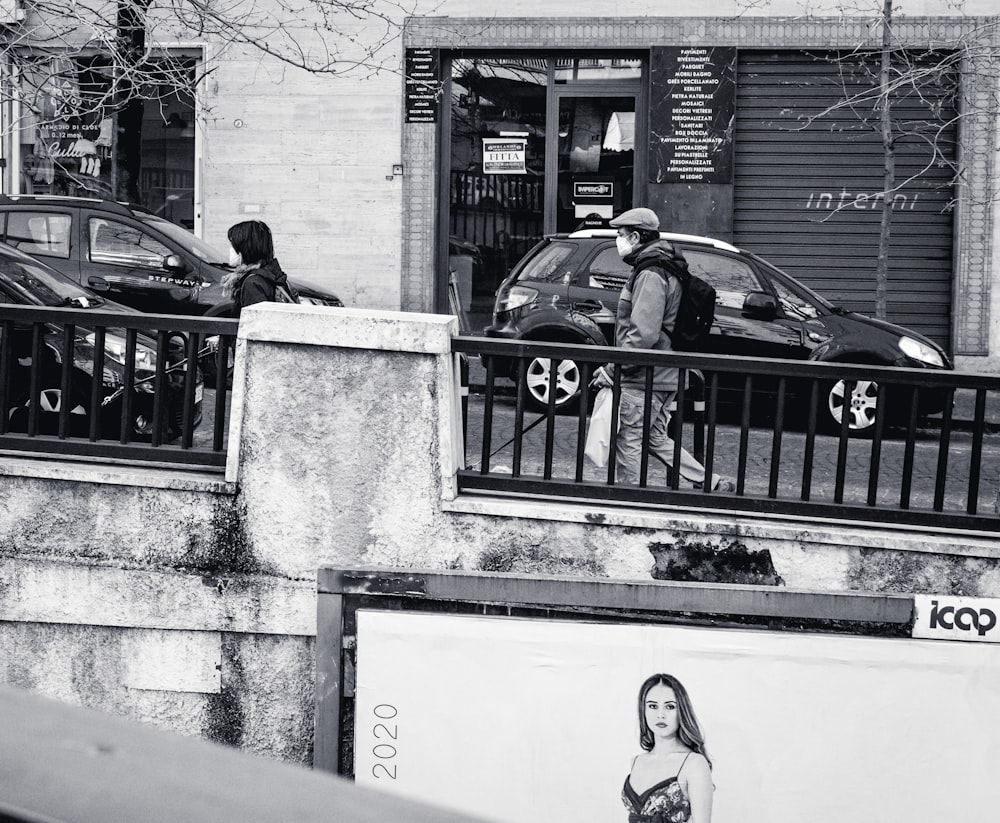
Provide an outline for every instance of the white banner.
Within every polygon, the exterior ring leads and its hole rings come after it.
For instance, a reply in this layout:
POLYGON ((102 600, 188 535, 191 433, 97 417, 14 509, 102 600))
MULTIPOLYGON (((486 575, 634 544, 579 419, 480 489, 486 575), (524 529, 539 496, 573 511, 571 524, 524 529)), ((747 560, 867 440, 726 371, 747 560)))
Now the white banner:
POLYGON ((639 753, 638 687, 651 673, 668 672, 684 684, 705 736, 714 786, 712 823, 836 823, 859 820, 881 823, 939 823, 963 817, 992 817, 1000 807, 1000 650, 993 646, 850 636, 392 612, 358 611, 354 777, 359 782, 491 819, 513 823, 626 823, 629 814, 620 797, 634 757, 639 753))

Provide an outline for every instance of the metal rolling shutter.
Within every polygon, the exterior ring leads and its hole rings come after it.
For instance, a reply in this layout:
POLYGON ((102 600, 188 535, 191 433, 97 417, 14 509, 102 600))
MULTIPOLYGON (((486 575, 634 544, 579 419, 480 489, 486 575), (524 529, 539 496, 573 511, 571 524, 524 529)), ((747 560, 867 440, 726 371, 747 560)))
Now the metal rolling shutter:
MULTIPOLYGON (((843 307, 874 315, 876 265, 880 212, 871 196, 882 191, 883 154, 879 135, 845 111, 822 117, 803 128, 803 117, 813 116, 845 98, 836 62, 801 53, 740 53, 738 71, 734 235, 736 244, 759 254, 843 307)), ((951 176, 948 167, 935 166, 904 186, 892 214, 887 319, 923 333, 950 349, 951 286, 953 217, 951 176)), ((932 156, 924 140, 901 140, 896 151, 896 184, 923 170, 932 156)), ((912 99, 894 105, 895 115, 925 121, 931 116, 912 99)), ((956 137, 954 125, 947 126, 942 136, 953 158, 956 137)))

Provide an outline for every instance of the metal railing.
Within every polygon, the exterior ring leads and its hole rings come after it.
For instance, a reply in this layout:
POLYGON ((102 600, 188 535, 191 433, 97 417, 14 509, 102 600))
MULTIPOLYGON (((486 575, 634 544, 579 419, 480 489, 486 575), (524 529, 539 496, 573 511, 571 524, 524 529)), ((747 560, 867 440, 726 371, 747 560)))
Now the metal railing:
POLYGON ((217 471, 225 467, 226 451, 229 358, 238 328, 238 320, 26 306, 0 305, 0 452, 46 454, 64 457, 148 461, 217 471), (206 392, 205 370, 222 378, 214 380, 214 391, 206 392))
POLYGON ((627 352, 613 348, 455 337, 453 350, 486 367, 480 394, 470 396, 465 424, 466 461, 458 479, 462 491, 721 510, 988 531, 1000 531, 1000 437, 993 436, 1000 418, 1000 377, 932 369, 913 369, 681 353, 627 352), (654 366, 677 366, 681 380, 672 417, 673 460, 659 461, 650 449, 650 413, 643 423, 641 476, 635 485, 618 482, 614 448, 606 468, 597 468, 585 459, 584 448, 590 412, 589 401, 572 410, 555 408, 560 367, 565 362, 585 388, 598 365, 613 364, 615 417, 621 389, 621 366, 634 363, 646 371, 645 392, 648 409, 654 366), (736 478, 735 493, 692 487, 665 463, 678 464, 682 444, 703 462, 708 477, 716 473, 736 478), (549 406, 540 413, 531 410, 524 378, 526 364, 537 358, 549 358, 549 406), (868 390, 875 409, 874 423, 861 435, 852 429, 851 400, 860 386, 868 390), (954 417, 955 397, 962 398, 962 420, 954 417), (839 404, 839 424, 833 421, 839 404))

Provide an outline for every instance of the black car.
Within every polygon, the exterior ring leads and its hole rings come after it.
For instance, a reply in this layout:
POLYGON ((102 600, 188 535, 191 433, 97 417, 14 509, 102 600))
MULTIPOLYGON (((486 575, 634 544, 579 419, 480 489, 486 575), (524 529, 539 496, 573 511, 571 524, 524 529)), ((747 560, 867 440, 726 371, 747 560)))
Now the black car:
MULTIPOLYGON (((841 309, 758 256, 721 241, 690 235, 664 233, 660 235, 682 251, 692 273, 708 281, 717 291, 715 323, 705 353, 937 369, 953 368, 945 352, 928 338, 899 326, 841 309)), ((631 271, 617 253, 614 230, 596 229, 546 237, 521 259, 497 290, 492 324, 483 330, 484 336, 508 339, 600 345, 614 345, 614 324, 619 293, 631 271)), ((874 426, 877 385, 872 381, 859 381, 847 399, 843 380, 828 385, 823 403, 828 424, 839 426, 844 407, 849 408, 851 431, 865 432, 874 426)), ((524 379, 529 401, 538 409, 548 406, 550 360, 537 358, 529 362, 524 379)), ((580 397, 580 371, 572 361, 561 361, 557 378, 556 407, 567 407, 580 397)), ((929 393, 922 400, 922 413, 941 412, 944 398, 929 393)), ((506 364, 512 379, 517 379, 513 362, 506 364)))
MULTIPOLYGON (((144 312, 193 315, 222 313, 225 299, 221 291, 221 278, 229 272, 228 255, 195 236, 192 232, 138 206, 108 200, 42 195, 0 195, 0 240, 48 264, 76 282, 119 302, 144 312)), ((301 303, 341 307, 343 303, 336 295, 292 280, 301 303)))
MULTIPOLYGON (((5 390, 7 431, 27 432, 32 405, 38 410, 37 434, 57 434, 61 409, 69 407, 69 436, 89 437, 95 349, 98 337, 95 329, 76 325, 71 343, 73 362, 67 382, 63 383, 63 326, 45 323, 36 349, 31 322, 12 322, 8 373, 0 372, 0 386, 5 390)), ((50 306, 139 316, 136 310, 105 300, 34 259, 0 243, 0 305, 50 306)), ((127 337, 125 329, 109 328, 105 331, 99 392, 100 414, 98 437, 120 439, 125 388, 127 337)), ((134 380, 130 393, 129 440, 150 440, 154 427, 154 381, 158 360, 156 341, 140 333, 135 346, 134 380)), ((183 367, 184 351, 183 338, 169 340, 165 401, 162 405, 161 434, 165 443, 177 439, 182 432, 186 371, 183 367)), ((200 425, 204 384, 197 370, 192 425, 200 425)), ((0 343, 5 329, 0 325, 0 343)))

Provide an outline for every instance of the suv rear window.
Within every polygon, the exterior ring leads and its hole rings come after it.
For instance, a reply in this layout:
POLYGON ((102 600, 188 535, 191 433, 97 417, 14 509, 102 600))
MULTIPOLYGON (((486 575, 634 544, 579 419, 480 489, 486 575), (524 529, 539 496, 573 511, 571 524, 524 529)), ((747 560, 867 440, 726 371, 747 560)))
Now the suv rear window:
POLYGON ((557 282, 564 280, 568 281, 572 274, 570 270, 563 270, 561 266, 573 253, 576 249, 575 244, 567 243, 550 243, 537 254, 527 261, 518 276, 518 281, 557 282))
POLYGON ((72 220, 71 215, 54 213, 19 211, 13 211, 8 214, 5 240, 10 245, 26 253, 68 259, 70 250, 70 235, 72 220))

